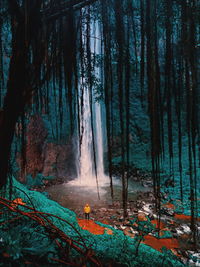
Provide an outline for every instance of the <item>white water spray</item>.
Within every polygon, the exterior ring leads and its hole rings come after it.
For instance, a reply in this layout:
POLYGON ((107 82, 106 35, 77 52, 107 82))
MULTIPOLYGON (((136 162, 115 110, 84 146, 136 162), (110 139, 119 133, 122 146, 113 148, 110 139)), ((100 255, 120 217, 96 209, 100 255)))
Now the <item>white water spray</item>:
MULTIPOLYGON (((101 187, 108 183, 109 179, 104 172, 104 145, 102 115, 102 101, 96 102, 93 95, 91 104, 90 97, 90 87, 86 84, 85 79, 81 79, 83 80, 79 84, 79 102, 80 126, 80 140, 79 149, 78 172, 78 178, 70 183, 72 184, 84 186, 95 187, 101 187), (92 119, 91 115, 93 114, 93 130, 92 127, 92 119), (81 98, 82 96, 83 103, 81 103, 81 98), (95 170, 95 161, 96 163, 96 173, 95 170)), ((97 55, 101 54, 101 43, 99 26, 98 22, 93 22, 91 25, 91 53, 97 55)), ((97 79, 100 79, 100 68, 95 66, 95 75, 97 79)))

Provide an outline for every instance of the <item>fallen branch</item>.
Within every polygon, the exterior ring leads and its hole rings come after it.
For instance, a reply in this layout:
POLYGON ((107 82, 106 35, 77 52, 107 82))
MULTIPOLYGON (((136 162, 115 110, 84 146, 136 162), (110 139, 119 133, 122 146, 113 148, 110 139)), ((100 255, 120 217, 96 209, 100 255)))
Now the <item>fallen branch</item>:
MULTIPOLYGON (((77 229, 70 223, 64 219, 60 217, 49 213, 41 212, 35 209, 35 207, 33 208, 29 206, 22 204, 19 203, 18 206, 23 206, 23 207, 28 209, 32 211, 33 212, 29 212, 29 214, 36 214, 36 213, 41 215, 42 216, 46 215, 49 216, 53 217, 64 222, 70 226, 79 236, 81 240, 82 241, 85 248, 86 248, 86 245, 84 240, 77 229)), ((7 203, 12 207, 10 207, 14 212, 14 210, 18 211, 17 207, 13 207, 12 205, 13 201, 8 200, 2 197, 0 197, 0 205, 2 200, 3 201, 7 203)), ((46 217, 43 218, 47 219, 46 217)), ((21 211, 20 209, 19 211, 21 211)))
MULTIPOLYGON (((55 215, 38 211, 28 206, 20 204, 16 207, 13 207, 12 204, 13 202, 4 198, 0 197, 0 205, 7 209, 11 213, 17 213, 21 215, 11 219, 3 222, 1 224, 11 223, 21 218, 25 217, 36 222, 36 223, 44 228, 48 234, 49 238, 55 240, 55 243, 61 251, 66 251, 66 250, 57 239, 60 239, 65 244, 69 247, 77 251, 81 255, 80 259, 81 263, 90 262, 94 266, 103 266, 100 261, 96 258, 95 254, 92 249, 86 247, 84 240, 81 235, 75 227, 67 221, 55 215), (68 236, 61 230, 55 225, 53 223, 49 218, 50 216, 62 221, 66 223, 72 227, 78 234, 81 239, 82 243, 81 243, 76 240, 74 240, 68 236), (22 207, 30 211, 24 211, 17 207, 20 206, 24 206, 22 207)), ((66 256, 63 252, 63 259, 56 259, 52 258, 52 260, 59 262, 68 266, 80 266, 80 264, 74 263, 72 259, 69 264, 68 259, 69 252, 66 256)))

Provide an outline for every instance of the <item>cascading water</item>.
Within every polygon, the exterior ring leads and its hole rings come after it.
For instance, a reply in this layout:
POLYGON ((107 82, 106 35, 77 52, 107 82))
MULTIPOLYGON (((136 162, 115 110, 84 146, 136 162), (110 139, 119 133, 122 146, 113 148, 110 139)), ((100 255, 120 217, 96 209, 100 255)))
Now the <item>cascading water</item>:
MULTIPOLYGON (((78 106, 80 117, 80 139, 78 151, 79 156, 78 163, 78 178, 70 183, 72 183, 77 185, 94 187, 98 188, 103 186, 108 182, 108 178, 104 172, 104 143, 103 132, 102 111, 103 105, 102 101, 96 101, 93 92, 91 97, 91 90, 86 82, 83 77, 79 84, 79 106, 78 106)), ((91 28, 90 32, 91 38, 90 44, 91 54, 96 56, 100 54, 101 50, 101 45, 99 25, 98 22, 91 23, 91 28)), ((96 80, 100 80, 100 68, 96 66, 94 72, 96 80)))
POLYGON ((96 186, 96 176, 97 174, 97 179, 100 185, 105 182, 106 182, 107 178, 104 173, 104 163, 103 156, 104 152, 103 145, 103 131, 102 124, 101 107, 101 103, 93 102, 93 107, 94 119, 93 123, 94 131, 94 137, 92 132, 91 121, 91 110, 89 94, 89 90, 85 86, 83 94, 83 104, 82 117, 80 121, 81 137, 80 147, 79 168, 79 181, 81 185, 96 186), (95 171, 95 160, 96 162, 96 174, 95 171), (93 137, 95 139, 93 144, 93 137), (93 146, 94 143, 95 148, 93 146))
POLYGON ((108 178, 109 177, 105 176, 104 169, 104 159, 103 154, 104 156, 103 141, 103 128, 101 108, 101 103, 96 102, 95 105, 96 123, 96 141, 97 147, 96 151, 97 157, 97 174, 100 179, 100 183, 108 182, 108 178))
POLYGON ((89 88, 84 86, 83 85, 82 91, 83 89, 83 102, 82 107, 80 104, 79 107, 79 111, 81 115, 80 122, 80 132, 81 138, 80 136, 79 159, 79 176, 78 174, 79 181, 81 185, 94 185, 96 184, 94 178, 94 158, 93 143, 93 139, 91 123, 91 110, 89 92, 89 88))

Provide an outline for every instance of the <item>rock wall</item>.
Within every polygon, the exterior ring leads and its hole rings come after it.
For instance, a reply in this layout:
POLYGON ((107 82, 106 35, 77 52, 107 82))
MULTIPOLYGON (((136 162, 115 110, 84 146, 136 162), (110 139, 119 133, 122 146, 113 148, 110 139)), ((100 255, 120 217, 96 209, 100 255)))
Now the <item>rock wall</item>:
POLYGON ((42 118, 38 115, 34 115, 31 119, 27 129, 27 134, 26 155, 26 173, 28 174, 32 174, 33 178, 34 177, 43 170, 44 159, 43 154, 43 150, 48 134, 47 129, 46 131, 42 118))
MULTIPOLYGON (((75 159, 72 144, 59 144, 53 143, 48 141, 48 129, 46 129, 44 122, 40 115, 35 115, 31 117, 31 118, 27 128, 27 134, 26 139, 27 141, 25 150, 26 160, 25 173, 22 175, 20 172, 20 180, 25 180, 25 175, 31 174, 33 178, 39 173, 41 173, 45 176, 53 176, 56 178, 61 178, 64 180, 71 180, 76 174, 75 159)), ((22 157, 23 156, 19 155, 17 161, 22 170, 22 157)))
POLYGON ((52 143, 46 143, 44 149, 43 153, 44 157, 43 174, 46 176, 50 176, 52 175, 56 177, 65 179, 70 180, 72 179, 76 172, 75 171, 75 162, 74 155, 72 147, 72 145, 68 144, 63 144, 63 145, 52 143))

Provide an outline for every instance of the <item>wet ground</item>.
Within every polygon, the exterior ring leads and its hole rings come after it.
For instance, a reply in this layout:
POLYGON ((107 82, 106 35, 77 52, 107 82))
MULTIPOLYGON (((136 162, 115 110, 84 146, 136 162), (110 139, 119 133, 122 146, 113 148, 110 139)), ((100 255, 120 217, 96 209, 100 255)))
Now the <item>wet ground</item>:
MULTIPOLYGON (((98 233, 103 234, 105 229, 101 229, 93 222, 96 221, 111 225, 115 228, 121 230, 126 235, 133 237, 138 233, 131 224, 129 220, 123 220, 122 195, 121 184, 119 180, 115 179, 114 186, 114 200, 112 203, 109 184, 106 185, 100 189, 100 198, 99 200, 96 187, 84 187, 66 183, 55 185, 47 186, 42 190, 48 192, 50 198, 58 202, 63 206, 72 210, 77 214, 79 224, 85 229, 98 234, 98 233), (86 203, 89 203, 92 209, 90 217, 91 221, 89 222, 85 222, 83 208, 86 203)), ((161 227, 161 235, 165 234, 168 230, 173 235, 169 238, 158 239, 152 235, 145 236, 145 243, 158 250, 160 250, 164 246, 171 250, 175 254, 179 256, 186 263, 191 263, 191 266, 200 266, 191 261, 189 255, 195 255, 196 251, 191 240, 190 220, 189 216, 179 215, 175 214, 175 206, 169 203, 162 206, 161 227)), ((148 216, 154 225, 158 225, 157 216, 155 211, 153 191, 150 180, 144 183, 141 181, 134 180, 130 182, 128 200, 128 212, 129 218, 140 218, 145 221, 148 216)), ((199 253, 197 257, 198 259, 200 254, 199 253)))
MULTIPOLYGON (((92 210, 91 216, 96 220, 98 220, 98 215, 96 211, 102 208, 107 209, 114 207, 118 209, 122 208, 120 203, 122 202, 122 187, 119 180, 115 179, 114 184, 114 202, 112 202, 109 183, 99 189, 100 199, 98 198, 97 187, 90 187, 74 185, 70 183, 66 183, 57 185, 53 185, 45 188, 45 191, 49 193, 50 198, 56 201, 61 204, 61 205, 74 211, 80 215, 80 217, 83 212, 83 206, 87 203, 91 206, 92 210)), ((148 188, 143 186, 140 182, 135 181, 131 183, 130 181, 128 198, 129 202, 135 202, 138 197, 138 193, 152 192, 152 188, 148 188)))

